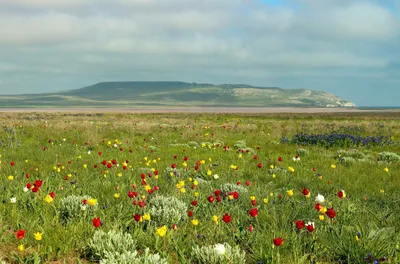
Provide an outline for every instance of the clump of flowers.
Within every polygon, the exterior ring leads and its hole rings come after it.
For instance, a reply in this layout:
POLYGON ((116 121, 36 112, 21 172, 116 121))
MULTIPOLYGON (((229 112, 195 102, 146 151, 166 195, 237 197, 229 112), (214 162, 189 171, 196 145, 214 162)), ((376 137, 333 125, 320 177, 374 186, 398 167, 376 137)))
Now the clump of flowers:
POLYGON ((219 244, 207 246, 203 246, 201 247, 197 246, 192 248, 192 256, 196 263, 203 264, 207 264, 211 263, 216 264, 223 264, 227 263, 238 264, 245 264, 245 251, 241 250, 239 246, 232 247, 227 243, 222 243, 224 244, 219 244))
POLYGON ((187 211, 187 205, 180 200, 174 197, 156 196, 150 200, 148 206, 149 213, 151 216, 153 222, 160 224, 164 224, 168 225, 176 223, 181 220, 181 218, 185 216, 187 211))
POLYGON ((143 255, 138 255, 138 253, 136 250, 132 251, 127 251, 121 254, 119 253, 115 253, 107 254, 106 258, 100 261, 101 264, 144 264, 142 263, 149 264, 166 264, 168 263, 166 259, 162 258, 159 254, 151 254, 149 248, 145 248, 143 255))

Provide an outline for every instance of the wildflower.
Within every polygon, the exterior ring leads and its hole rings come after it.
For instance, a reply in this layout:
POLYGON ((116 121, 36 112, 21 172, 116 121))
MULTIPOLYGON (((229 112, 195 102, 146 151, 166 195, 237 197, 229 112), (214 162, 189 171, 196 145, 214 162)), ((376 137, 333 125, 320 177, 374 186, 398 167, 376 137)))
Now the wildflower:
POLYGON ((319 194, 315 197, 317 198, 314 200, 318 203, 324 203, 325 199, 323 195, 319 194))
POLYGON ((324 215, 319 215, 319 220, 324 221, 325 218, 324 215))
POLYGON ((269 198, 264 198, 263 200, 264 204, 267 204, 269 200, 267 199, 269 198))
POLYGON ((207 200, 211 203, 215 202, 214 201, 214 197, 210 195, 211 196, 208 196, 207 200))
POLYGON ((48 196, 47 194, 44 200, 48 203, 49 203, 49 204, 53 202, 53 198, 48 194, 48 196))
POLYGON ((325 214, 327 211, 327 207, 323 206, 322 205, 319 211, 323 214, 325 214))
POLYGON ((305 196, 308 196, 310 193, 308 189, 306 188, 304 188, 302 192, 305 196))
POLYGON ((299 228, 299 230, 303 228, 304 228, 305 224, 306 223, 302 220, 297 220, 295 223, 295 224, 298 230, 299 228))
POLYGON ((197 226, 199 224, 199 220, 195 219, 194 219, 191 221, 192 225, 197 226))
POLYGON ((142 218, 140 214, 135 214, 134 217, 135 221, 140 222, 142 222, 142 218))
POLYGON ((249 215, 252 217, 256 217, 258 215, 258 211, 257 208, 253 208, 249 211, 249 215))
POLYGON ((294 173, 295 171, 295 169, 293 167, 289 166, 288 169, 290 172, 294 173))
POLYGON ((293 196, 294 194, 293 190, 292 189, 287 191, 288 196, 293 196))
POLYGON ((100 221, 100 217, 96 217, 98 218, 93 218, 92 223, 95 228, 97 228, 101 226, 102 224, 101 219, 100 221))
POLYGON ((315 228, 315 226, 314 222, 308 222, 306 226, 306 228, 309 232, 313 232, 315 228))
POLYGON ((388 167, 385 167, 384 170, 387 174, 389 171, 388 167))
POLYGON ((336 216, 336 212, 334 211, 333 207, 331 208, 326 211, 326 215, 330 218, 332 219, 333 218, 336 216))
POLYGON ((17 239, 22 240, 24 238, 25 234, 25 230, 20 230, 22 229, 19 230, 15 233, 17 238, 17 239))
POLYGON ((214 179, 218 179, 219 177, 219 175, 218 174, 214 174, 213 177, 214 179))
POLYGON ((280 247, 282 244, 284 240, 285 239, 279 238, 274 238, 273 241, 274 245, 278 247, 280 247))
POLYGON ((232 217, 227 213, 226 212, 222 219, 225 223, 230 223, 232 221, 232 217))
POLYGON ((38 232, 37 232, 35 233, 34 234, 34 239, 38 241, 42 240, 42 233, 38 232))
POLYGON ((359 232, 358 232, 355 238, 357 242, 358 242, 361 237, 361 233, 359 232))
POLYGON ((187 192, 186 191, 184 187, 182 187, 181 189, 180 187, 180 192, 183 193, 187 192))
POLYGON ((226 251, 225 246, 222 244, 216 244, 214 250, 215 248, 215 252, 218 254, 216 255, 224 255, 226 251))
POLYGON ((14 180, 14 176, 10 175, 8 177, 9 182, 10 181, 14 180))
POLYGON ((336 169, 336 165, 334 164, 332 164, 331 167, 332 169, 336 169))
POLYGON ((150 221, 151 217, 150 214, 147 213, 143 215, 143 219, 147 221, 150 221))
POLYGON ((23 244, 19 244, 21 245, 18 245, 18 249, 21 253, 22 252, 26 249, 25 248, 23 244))
POLYGON ((16 203, 16 197, 11 197, 10 199, 10 203, 16 203))
POLYGON ((91 198, 87 200, 87 203, 91 206, 95 206, 97 204, 97 200, 93 198, 91 198))
POLYGON ((337 193, 337 194, 339 198, 346 198, 346 194, 344 190, 342 190, 337 193))
POLYGON ((217 226, 219 224, 218 220, 218 216, 214 215, 212 218, 212 222, 214 222, 217 226))
POLYGON ((119 197, 120 199, 120 193, 115 193, 114 196, 114 198, 118 199, 119 197))
POLYGON ((156 230, 157 235, 161 236, 159 237, 164 237, 166 234, 167 230, 167 226, 165 225, 161 227, 156 230))

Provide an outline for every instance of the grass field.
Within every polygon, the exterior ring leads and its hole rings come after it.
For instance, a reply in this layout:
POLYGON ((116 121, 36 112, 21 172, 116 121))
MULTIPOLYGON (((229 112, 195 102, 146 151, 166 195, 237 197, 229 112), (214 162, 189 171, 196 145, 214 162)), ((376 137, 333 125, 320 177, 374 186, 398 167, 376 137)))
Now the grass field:
POLYGON ((10 113, 0 113, 0 174, 2 203, 0 203, 0 257, 6 263, 209 263, 399 263, 400 193, 400 115, 396 113, 235 114, 229 114, 61 113, 10 113))

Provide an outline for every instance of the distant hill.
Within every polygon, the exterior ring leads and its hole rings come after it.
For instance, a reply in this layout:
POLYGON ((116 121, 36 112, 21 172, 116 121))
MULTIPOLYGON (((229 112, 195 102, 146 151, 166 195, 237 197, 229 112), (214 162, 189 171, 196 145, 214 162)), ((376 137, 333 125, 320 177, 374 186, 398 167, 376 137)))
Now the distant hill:
POLYGON ((285 89, 274 87, 259 87, 243 84, 223 84, 217 85, 205 83, 194 83, 162 81, 158 82, 103 82, 77 89, 53 93, 0 96, 0 107, 127 107, 160 106, 198 106, 253 107, 355 107, 353 103, 324 92, 304 89, 285 89))

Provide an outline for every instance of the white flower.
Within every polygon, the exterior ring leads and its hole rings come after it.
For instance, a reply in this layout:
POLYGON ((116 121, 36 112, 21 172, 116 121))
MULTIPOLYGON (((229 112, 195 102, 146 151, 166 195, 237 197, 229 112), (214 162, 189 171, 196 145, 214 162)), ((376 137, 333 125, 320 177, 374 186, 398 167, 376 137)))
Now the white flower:
POLYGON ((216 244, 215 246, 215 250, 218 255, 224 255, 226 251, 225 246, 222 244, 216 244))
POLYGON ((86 205, 81 205, 80 207, 82 211, 85 211, 87 209, 86 205))
POLYGON ((318 203, 324 203, 325 199, 323 195, 319 194, 315 197, 317 198, 314 200, 318 203))
POLYGON ((25 193, 29 191, 29 188, 26 187, 25 186, 23 190, 25 193))
POLYGON ((10 203, 16 203, 16 198, 15 197, 11 197, 10 199, 10 203))
POLYGON ((66 140, 66 138, 63 138, 64 143, 66 140))
POLYGON ((308 222, 306 226, 310 226, 310 225, 314 227, 315 229, 315 223, 313 222, 308 222))
POLYGON ((293 157, 293 161, 296 161, 294 162, 299 161, 300 161, 300 157, 293 157))
POLYGON ((217 174, 215 174, 213 175, 214 179, 218 179, 219 177, 219 175, 217 174))
POLYGON ((90 149, 88 152, 88 155, 92 154, 91 153, 90 149))

